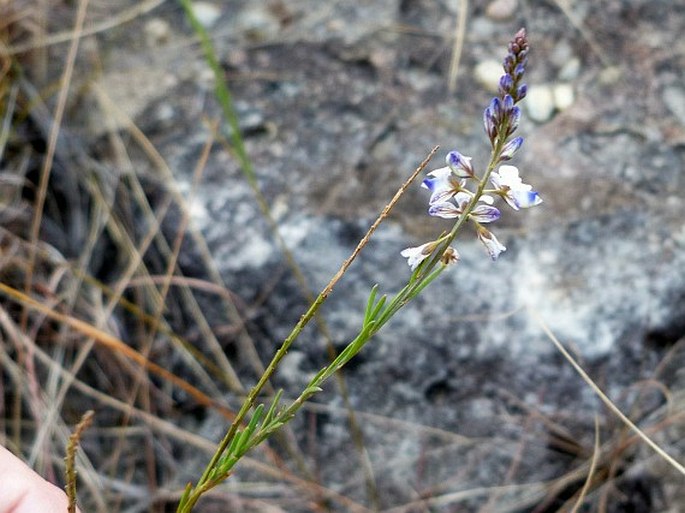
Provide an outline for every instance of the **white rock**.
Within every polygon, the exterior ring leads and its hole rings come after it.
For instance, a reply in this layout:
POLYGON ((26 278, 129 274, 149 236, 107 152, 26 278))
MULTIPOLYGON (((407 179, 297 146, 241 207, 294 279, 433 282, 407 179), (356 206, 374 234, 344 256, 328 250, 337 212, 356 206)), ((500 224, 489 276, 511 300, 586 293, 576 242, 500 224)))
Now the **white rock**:
POLYGON ((215 5, 209 2, 203 2, 193 2, 192 6, 193 12, 198 21, 206 28, 209 28, 214 25, 221 15, 220 9, 215 5))
POLYGON ((566 62, 573 57, 573 49, 569 41, 562 38, 554 46, 550 52, 548 58, 550 62, 557 62, 559 63, 566 62))
POLYGON ((160 18, 153 18, 146 23, 144 29, 146 42, 149 47, 156 47, 165 43, 169 40, 171 32, 169 24, 164 20, 160 18))
POLYGON ((561 83, 554 85, 553 89, 554 103, 555 107, 560 111, 562 111, 570 107, 574 103, 575 97, 574 91, 572 85, 567 83, 561 83))
POLYGON ((485 11, 487 16, 492 19, 498 21, 506 20, 512 17, 518 8, 518 0, 493 0, 488 6, 485 11))
POLYGON ((278 35, 280 28, 280 23, 276 18, 266 7, 260 6, 255 2, 252 8, 244 10, 238 17, 238 24, 249 39, 254 42, 260 42, 274 39, 278 35))
POLYGON ((534 85, 529 87, 526 98, 526 109, 530 118, 534 121, 541 123, 549 120, 553 113, 555 106, 555 101, 552 88, 548 85, 534 85))
POLYGON ((495 93, 498 91, 499 79, 504 73, 501 62, 494 60, 486 60, 477 64, 474 70, 474 75, 477 82, 485 88, 488 92, 495 93))
POLYGON ((666 106, 674 115, 677 118, 681 125, 685 126, 685 89, 678 86, 667 86, 663 92, 663 99, 666 106))
POLYGON ((578 76, 580 71, 581 61, 576 57, 572 57, 563 65, 558 74, 558 78, 563 81, 571 81, 575 80, 578 76))
POLYGON ((617 83, 620 79, 623 73, 619 66, 608 66, 601 71, 599 75, 599 82, 603 85, 613 85, 617 83))

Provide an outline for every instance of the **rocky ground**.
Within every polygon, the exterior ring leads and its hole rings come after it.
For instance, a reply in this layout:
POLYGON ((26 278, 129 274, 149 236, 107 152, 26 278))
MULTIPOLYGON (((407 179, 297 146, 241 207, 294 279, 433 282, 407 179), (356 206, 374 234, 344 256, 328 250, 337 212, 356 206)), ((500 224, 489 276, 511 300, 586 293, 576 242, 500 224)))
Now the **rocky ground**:
MULTIPOLYGON (((457 244, 463 259, 382 331, 345 373, 350 402, 357 413, 376 487, 370 492, 348 426, 343 401, 334 382, 294 424, 291 442, 301 447, 311 475, 286 458, 281 471, 340 494, 327 496, 245 465, 221 496, 197 510, 212 511, 224 500, 247 511, 343 511, 366 508, 393 511, 553 512, 574 501, 588 474, 598 417, 601 454, 587 502, 593 511, 681 511, 683 477, 636 439, 604 406, 557 350, 543 328, 548 326, 614 401, 674 457, 685 460, 683 420, 685 304, 685 178, 685 3, 666 1, 393 1, 230 1, 196 3, 198 16, 210 31, 233 98, 256 177, 282 235, 314 292, 322 288, 399 186, 436 144, 442 147, 429 167, 440 167, 446 151, 457 148, 482 169, 489 153, 481 122, 510 37, 524 25, 530 38, 529 92, 519 132, 526 140, 515 162, 544 199, 544 205, 526 212, 506 212, 494 229, 508 250, 494 263, 469 232, 457 244), (448 88, 455 30, 467 7, 455 90, 448 88)), ((260 360, 267 360, 306 307, 307 302, 231 152, 219 142, 212 147, 199 183, 193 187, 194 170, 216 120, 229 132, 213 94, 213 76, 178 4, 158 1, 147 11, 83 39, 64 127, 79 151, 57 153, 61 163, 76 162, 80 151, 118 179, 135 173, 153 207, 177 188, 186 196, 192 224, 204 238, 218 272, 235 299, 260 360), (174 175, 172 181, 133 135, 127 118, 136 124, 174 175)), ((371 285, 392 294, 410 275, 400 249, 424 242, 449 226, 425 215, 427 193, 412 186, 337 288, 322 314, 339 349, 356 332, 371 285)), ((275 384, 293 395, 326 360, 326 339, 315 328, 306 332, 284 361, 275 384)), ((254 355, 235 331, 214 296, 200 294, 200 305, 244 384, 255 379, 254 355)), ((216 441, 226 420, 211 411, 199 411, 182 393, 175 398, 191 412, 174 421, 216 441)), ((181 463, 157 484, 172 491, 196 474, 206 455, 174 448, 181 463)), ((67 45, 50 45, 42 79, 29 54, 29 77, 39 88, 59 76, 67 45)), ((211 277, 199 246, 187 237, 178 261, 186 277, 211 277)), ((98 278, 114 282, 120 274, 116 242, 100 245, 100 264, 90 269, 98 278)), ((94 4, 86 25, 114 19, 134 3, 94 4)), ((73 23, 73 6, 58 4, 48 22, 55 34, 73 23)), ((84 234, 50 243, 69 259, 79 254, 84 234)), ((203 338, 178 298, 178 322, 192 341, 203 338)), ((172 241, 182 216, 173 207, 161 225, 172 241)), ((223 390, 224 398, 235 407, 236 397, 223 390)))

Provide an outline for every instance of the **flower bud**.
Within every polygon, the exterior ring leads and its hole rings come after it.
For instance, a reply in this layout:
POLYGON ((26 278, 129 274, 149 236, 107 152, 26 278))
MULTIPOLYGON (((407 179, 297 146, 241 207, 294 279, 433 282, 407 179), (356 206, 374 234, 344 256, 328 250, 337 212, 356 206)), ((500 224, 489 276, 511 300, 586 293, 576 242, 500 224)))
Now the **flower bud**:
POLYGON ((502 97, 506 94, 513 88, 514 84, 513 78, 507 73, 501 76, 499 83, 499 92, 502 97))
POLYGON ((490 256, 492 260, 496 260, 501 253, 506 250, 506 247, 499 242, 493 233, 486 229, 482 227, 478 227, 477 235, 479 239, 484 245, 490 256))
POLYGON ((495 116, 491 109, 491 105, 484 110, 483 118, 485 131, 489 138, 489 139, 493 145, 498 133, 497 127, 497 123, 495 119, 495 116))
POLYGON ((506 132, 508 136, 515 132, 519 125, 521 117, 521 110, 518 106, 512 107, 512 109, 508 119, 507 128, 506 132))
POLYGON ((499 160, 501 162, 510 160, 523 143, 523 137, 516 137, 507 143, 502 150, 499 160))
POLYGON ((502 101, 502 110, 503 116, 508 116, 511 112, 514 106, 514 101, 513 97, 509 94, 505 94, 502 101))
POLYGON ((467 157, 461 154, 457 151, 450 151, 446 157, 446 162, 450 169, 460 178, 470 178, 474 176, 474 172, 471 163, 471 157, 467 157))
POLYGON ((527 85, 525 84, 521 84, 518 88, 516 92, 516 100, 517 102, 521 100, 526 97, 527 91, 527 85))

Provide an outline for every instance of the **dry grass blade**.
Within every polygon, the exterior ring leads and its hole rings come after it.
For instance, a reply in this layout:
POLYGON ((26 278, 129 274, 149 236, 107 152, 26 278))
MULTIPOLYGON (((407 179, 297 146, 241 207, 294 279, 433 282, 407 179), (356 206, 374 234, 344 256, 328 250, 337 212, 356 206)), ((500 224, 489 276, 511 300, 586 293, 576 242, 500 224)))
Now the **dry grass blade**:
POLYGON ((573 12, 569 3, 568 0, 553 0, 553 1, 569 20, 587 42, 591 49, 599 58, 604 66, 609 67, 611 63, 605 52, 593 36, 592 34, 583 24, 573 12))
POLYGON ((449 69, 448 74, 448 91, 453 94, 456 90, 456 85, 460 61, 463 49, 466 27, 466 21, 469 7, 468 0, 460 0, 459 9, 459 13, 454 33, 454 41, 452 49, 449 69))
POLYGON ((5 56, 10 56, 26 52, 41 47, 54 45, 76 40, 91 35, 106 31, 133 20, 165 3, 166 0, 145 0, 125 10, 118 14, 110 16, 105 20, 101 22, 77 31, 67 31, 45 36, 41 39, 40 43, 32 42, 6 47, 0 44, 0 55, 5 56))
MULTIPOLYGON (((187 286, 181 286, 180 291, 184 304, 190 311, 202 334, 217 365, 222 371, 220 378, 232 390, 239 393, 244 390, 237 375, 203 313, 192 291, 187 286)), ((131 119, 119 110, 101 87, 93 83, 91 86, 101 106, 105 118, 115 116, 126 129, 144 152, 169 185, 175 183, 175 179, 171 170, 164 159, 131 119)), ((218 286, 226 289, 215 266, 211 265, 211 259, 204 239, 191 228, 190 233, 199 250, 204 255, 204 261, 213 280, 218 286)), ((175 202, 187 217, 188 211, 186 203, 175 187, 170 187, 170 192, 175 202)), ((172 251, 162 236, 157 239, 157 248, 168 261, 172 251)), ((134 183, 138 190, 139 203, 146 213, 150 214, 150 207, 144 199, 144 195, 134 183)), ((231 319, 234 324, 242 325, 236 318, 237 314, 231 319)), ((230 316, 235 307, 226 309, 230 316)), ((130 163, 126 167, 132 170, 130 163)), ((226 302, 232 305, 232 300, 226 302)))
POLYGON ((599 420, 597 416, 595 416, 595 432, 594 449, 587 477, 576 502, 570 513, 578 513, 591 486, 601 451, 600 447, 599 424, 599 420))
POLYGON ((68 513, 76 513, 77 494, 76 496, 77 479, 76 466, 75 461, 77 449, 84 432, 92 423, 94 415, 94 411, 89 409, 82 417, 69 439, 66 451, 65 463, 66 485, 65 487, 69 503, 68 506, 68 513))
POLYGON ((539 315, 532 309, 528 307, 528 311, 545 333, 550 340, 581 377, 598 396, 605 405, 627 426, 641 439, 648 445, 662 458, 670 465, 680 473, 685 475, 685 467, 670 455, 656 443, 642 430, 635 425, 609 398, 590 377, 566 349, 539 315))
POLYGON ((81 320, 57 312, 17 290, 0 283, 0 291, 12 299, 19 302, 26 307, 40 312, 52 319, 70 326, 103 346, 123 355, 180 388, 189 394, 200 404, 216 409, 229 419, 233 418, 234 412, 166 369, 152 362, 117 338, 81 320))
MULTIPOLYGON (((33 216, 33 221, 31 229, 31 245, 29 255, 29 262, 25 282, 25 291, 29 291, 31 287, 36 256, 36 250, 49 179, 51 171, 59 134, 64 113, 78 48, 79 38, 83 25, 89 0, 80 0, 75 23, 74 36, 67 55, 63 74, 60 81, 61 87, 58 97, 52 126, 50 132, 46 152, 40 174, 40 178, 33 216)), ((25 327, 25 316, 23 316, 21 325, 25 327)))

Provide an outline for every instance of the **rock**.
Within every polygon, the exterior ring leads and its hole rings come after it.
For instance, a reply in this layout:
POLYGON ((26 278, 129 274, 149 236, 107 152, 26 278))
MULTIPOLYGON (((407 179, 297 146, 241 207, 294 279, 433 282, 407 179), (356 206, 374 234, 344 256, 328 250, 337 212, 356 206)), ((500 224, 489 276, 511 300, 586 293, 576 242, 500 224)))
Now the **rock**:
POLYGON ((610 66, 603 68, 599 75, 599 82, 604 85, 609 85, 607 86, 615 85, 620 79, 623 74, 622 69, 618 66, 610 66))
POLYGON ((160 18, 153 18, 146 23, 144 28, 147 45, 152 48, 160 46, 168 42, 170 35, 170 27, 167 21, 160 18))
POLYGON ((485 12, 488 17, 496 21, 502 21, 510 19, 514 14, 518 8, 518 0, 493 0, 487 7, 485 12))
POLYGON ((239 17, 238 22, 239 28, 243 31, 250 42, 258 43, 274 39, 279 34, 280 28, 280 23, 273 13, 260 2, 248 3, 249 7, 242 11, 239 17))
POLYGON ((478 83, 485 88, 488 92, 495 93, 498 91, 499 79, 504 73, 501 62, 494 60, 486 60, 477 64, 474 70, 474 76, 478 83))
POLYGON ((572 85, 567 83, 560 83, 554 85, 552 90, 554 99, 554 105, 559 111, 563 111, 570 107, 575 102, 575 93, 572 85))
POLYGON ((680 86, 669 86, 664 89, 662 96, 666 106, 674 115, 682 126, 685 126, 685 89, 680 86))
POLYGON ((211 28, 221 16, 221 9, 212 3, 199 1, 197 2, 193 2, 193 11, 198 21, 206 28, 211 28))
POLYGON ((555 106, 555 99, 553 89, 548 85, 530 85, 525 101, 526 109, 530 118, 539 123, 543 123, 549 120, 552 116, 555 106))
POLYGON ((569 82, 575 80, 578 76, 580 71, 581 61, 576 57, 572 57, 562 66, 558 74, 558 77, 560 80, 569 82))

